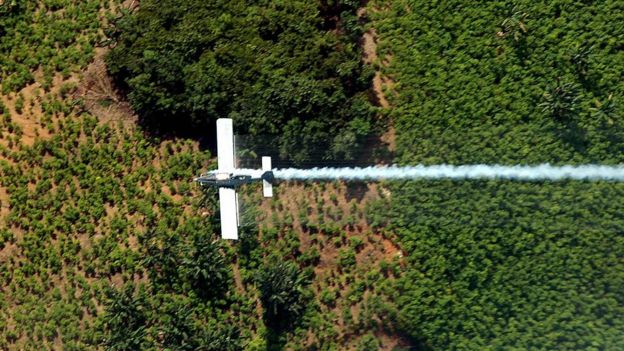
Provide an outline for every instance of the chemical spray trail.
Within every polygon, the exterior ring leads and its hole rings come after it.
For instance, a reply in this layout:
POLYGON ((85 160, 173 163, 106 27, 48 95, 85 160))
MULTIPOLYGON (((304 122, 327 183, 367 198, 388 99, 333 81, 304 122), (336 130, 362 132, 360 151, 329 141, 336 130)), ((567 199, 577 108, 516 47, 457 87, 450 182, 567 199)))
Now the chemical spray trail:
POLYGON ((593 180, 624 181, 624 165, 606 166, 600 165, 554 166, 546 164, 531 166, 476 165, 438 165, 426 166, 422 165, 401 167, 397 166, 383 167, 349 168, 323 168, 301 169, 290 168, 273 170, 274 178, 284 180, 338 180, 355 181, 393 179, 501 179, 524 181, 534 181, 549 180, 553 181, 570 180, 593 180))

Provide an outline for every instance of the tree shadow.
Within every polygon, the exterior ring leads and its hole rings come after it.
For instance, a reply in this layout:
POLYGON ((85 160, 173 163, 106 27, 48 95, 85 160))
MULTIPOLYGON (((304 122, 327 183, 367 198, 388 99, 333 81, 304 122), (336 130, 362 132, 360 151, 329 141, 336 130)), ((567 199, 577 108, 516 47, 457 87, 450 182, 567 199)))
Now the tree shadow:
POLYGON ((575 151, 582 155, 586 155, 588 146, 587 133, 582 127, 580 127, 577 120, 570 121, 563 126, 557 126, 553 127, 553 130, 556 135, 567 144, 571 146, 575 151))
POLYGON ((109 78, 114 89, 120 100, 127 102, 129 109, 137 116, 136 123, 144 135, 147 140, 155 144, 164 141, 173 141, 179 139, 189 139, 196 140, 199 144, 200 150, 209 150, 212 154, 216 155, 216 119, 219 117, 209 118, 203 121, 198 121, 194 120, 186 114, 179 113, 175 114, 152 111, 151 112, 141 111, 131 106, 130 100, 128 96, 131 91, 126 81, 123 74, 111 74, 108 70, 108 64, 106 64, 106 74, 109 78))
POLYGON ((354 199, 355 199, 357 203, 361 202, 368 191, 368 184, 361 182, 351 182, 346 185, 346 190, 345 195, 347 202, 349 202, 354 199))
MULTIPOLYGON (((271 156, 273 168, 293 168, 336 167, 364 167, 382 164, 391 164, 395 155, 389 148, 389 142, 384 140, 381 133, 373 133, 357 141, 352 148, 352 156, 348 157, 330 156, 326 146, 315 147, 309 158, 303 161, 296 161, 283 154, 277 141, 280 135, 235 135, 235 145, 238 167, 245 168, 258 168, 260 164, 260 156, 271 156)), ((304 144, 302 139, 297 143, 304 144)))
POLYGON ((170 141, 181 139, 191 139, 199 142, 199 149, 203 151, 208 150, 215 156, 217 152, 216 137, 216 119, 211 119, 199 125, 195 124, 184 117, 171 116, 166 120, 155 119, 149 116, 139 116, 137 123, 147 139, 153 142, 170 141))
POLYGON ((303 322, 301 316, 283 316, 283 318, 270 318, 265 311, 263 318, 264 323, 266 327, 266 331, 264 335, 264 338, 266 345, 265 351, 282 351, 288 339, 287 337, 290 332, 294 331, 297 327, 301 327, 303 322))
POLYGON ((581 85, 585 90, 590 91, 596 96, 603 96, 605 91, 600 87, 599 82, 601 78, 600 73, 594 73, 582 74, 578 73, 578 78, 581 85))
POLYGON ((284 330, 278 330, 267 328, 267 332, 265 333, 266 351, 279 351, 283 350, 286 343, 286 336, 287 332, 284 330))
POLYGON ((527 41, 526 36, 523 36, 516 41, 514 41, 513 46, 512 45, 516 58, 517 56, 518 62, 522 67, 526 67, 526 60, 528 59, 529 55, 529 49, 527 41))

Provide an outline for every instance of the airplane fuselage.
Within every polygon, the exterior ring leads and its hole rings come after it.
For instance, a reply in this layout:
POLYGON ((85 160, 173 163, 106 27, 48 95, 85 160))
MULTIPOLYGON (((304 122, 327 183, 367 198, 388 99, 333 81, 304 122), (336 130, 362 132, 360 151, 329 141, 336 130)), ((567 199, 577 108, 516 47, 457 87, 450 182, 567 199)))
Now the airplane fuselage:
POLYGON ((218 170, 206 172, 194 180, 202 185, 206 185, 218 187, 236 188, 242 185, 264 180, 271 182, 273 179, 273 173, 269 171, 249 169, 236 169, 230 172, 226 172, 218 170))

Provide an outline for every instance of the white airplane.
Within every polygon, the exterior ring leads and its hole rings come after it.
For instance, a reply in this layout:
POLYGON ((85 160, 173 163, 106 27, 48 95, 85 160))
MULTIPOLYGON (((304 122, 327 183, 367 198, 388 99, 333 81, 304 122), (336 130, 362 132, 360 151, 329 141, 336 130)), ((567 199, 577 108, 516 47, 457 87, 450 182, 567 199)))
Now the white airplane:
POLYGON ((219 193, 222 239, 238 239, 239 214, 238 197, 236 190, 238 186, 256 181, 262 181, 263 185, 263 195, 266 197, 272 197, 273 192, 271 183, 274 178, 271 169, 271 157, 262 157, 262 170, 248 169, 236 169, 234 163, 234 143, 232 119, 221 118, 217 120, 217 145, 218 169, 214 171, 209 171, 194 179, 197 182, 202 185, 215 186, 219 188, 219 193))

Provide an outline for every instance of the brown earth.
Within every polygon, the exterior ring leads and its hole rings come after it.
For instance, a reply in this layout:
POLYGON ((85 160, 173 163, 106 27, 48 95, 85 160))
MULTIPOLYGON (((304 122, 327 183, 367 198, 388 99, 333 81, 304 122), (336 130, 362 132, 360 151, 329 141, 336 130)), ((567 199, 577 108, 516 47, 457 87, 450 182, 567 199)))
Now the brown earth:
MULTIPOLYGON (((372 228, 367 217, 368 206, 383 200, 379 193, 386 193, 385 189, 376 184, 316 183, 287 182, 278 184, 274 189, 277 199, 264 199, 256 195, 244 200, 258 203, 261 215, 261 223, 268 228, 292 228, 297 234, 300 245, 298 249, 299 255, 318 251, 318 261, 313 265, 314 273, 313 287, 318 302, 323 291, 329 289, 338 293, 334 306, 322 306, 325 318, 330 318, 339 334, 338 339, 346 350, 355 350, 361 337, 360 333, 352 330, 362 310, 367 310, 369 302, 374 298, 386 299, 383 294, 376 290, 366 289, 363 298, 354 303, 349 297, 349 292, 353 287, 366 278, 366 274, 379 269, 381 262, 399 262, 402 266, 403 256, 402 251, 392 240, 391 234, 385 233, 383 228, 372 228), (344 270, 341 265, 341 254, 355 246, 355 269, 344 270), (341 314, 347 307, 351 311, 351 321, 346 321, 341 314)), ((382 318, 373 314, 372 318, 379 327, 371 330, 382 344, 381 350, 391 350, 397 346, 404 346, 408 343, 392 331, 392 327, 382 318)), ((309 330, 308 343, 314 342, 317 336, 309 330)), ((273 243, 269 243, 265 250, 274 250, 273 243)), ((279 241, 289 241, 286 237, 279 237, 279 241)), ((386 281, 393 281, 394 277, 388 276, 386 281)))

